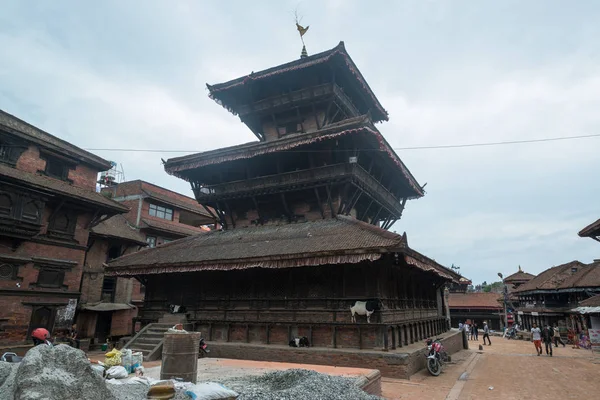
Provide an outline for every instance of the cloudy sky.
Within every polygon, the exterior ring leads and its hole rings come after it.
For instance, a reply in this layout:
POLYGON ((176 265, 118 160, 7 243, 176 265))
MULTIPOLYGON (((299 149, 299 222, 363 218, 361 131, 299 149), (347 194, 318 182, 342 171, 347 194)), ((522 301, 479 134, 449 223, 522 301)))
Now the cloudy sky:
MULTIPOLYGON (((310 29, 305 37, 309 54, 327 50, 342 41, 390 116, 390 121, 378 126, 394 148, 546 138, 600 133, 600 4, 595 1, 381 1, 377 2, 332 0, 276 1, 160 1, 140 0, 89 2, 0 0, 0 108, 86 149, 122 148, 202 151, 254 140, 253 134, 233 116, 208 98, 205 83, 217 83, 296 59, 302 49, 292 16, 296 7, 310 29)), ((600 217, 600 137, 576 140, 473 148, 397 151, 421 184, 427 183, 425 198, 409 202, 403 218, 391 230, 408 232, 410 246, 446 265, 459 264, 462 274, 477 282, 494 280, 497 272, 512 273, 520 265, 531 274, 574 259, 587 262, 600 257, 600 243, 577 237, 577 231, 600 217)), ((191 195, 188 184, 165 174, 159 161, 182 153, 94 151, 101 156, 122 163, 127 179, 143 179, 191 195)))

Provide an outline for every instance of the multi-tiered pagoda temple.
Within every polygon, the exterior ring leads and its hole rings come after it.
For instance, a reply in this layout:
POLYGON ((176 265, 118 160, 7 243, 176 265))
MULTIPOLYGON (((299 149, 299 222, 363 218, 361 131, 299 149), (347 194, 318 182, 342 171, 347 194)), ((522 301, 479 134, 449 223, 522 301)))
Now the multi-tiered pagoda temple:
POLYGON ((241 119, 257 137, 258 141, 167 160, 165 171, 189 182, 199 203, 205 206, 223 228, 120 258, 106 268, 115 275, 136 277, 147 286, 142 318, 145 323, 156 322, 173 304, 184 305, 190 322, 216 343, 220 356, 266 359, 285 359, 285 350, 272 345, 286 345, 292 337, 307 336, 312 347, 329 350, 333 358, 336 349, 354 349, 357 354, 368 349, 384 352, 448 330, 444 286, 460 276, 408 247, 406 236, 386 231, 401 217, 407 201, 425 195, 420 185, 374 125, 389 118, 341 42, 334 49, 220 84, 208 85, 211 98, 241 119), (363 316, 352 324, 350 308, 357 300, 381 299, 384 308, 372 315, 370 325, 363 316), (249 351, 257 346, 267 347, 268 351, 249 351))

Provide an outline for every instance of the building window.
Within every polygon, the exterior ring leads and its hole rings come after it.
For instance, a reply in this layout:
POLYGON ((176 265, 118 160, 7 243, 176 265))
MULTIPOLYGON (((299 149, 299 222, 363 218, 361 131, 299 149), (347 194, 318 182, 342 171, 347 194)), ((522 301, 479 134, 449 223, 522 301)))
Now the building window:
POLYGON ((37 281, 36 286, 40 287, 53 288, 61 288, 63 284, 64 280, 64 270, 54 269, 42 268, 39 272, 37 281))
POLYGON ((0 161, 3 162, 9 162, 10 160, 10 147, 9 145, 4 143, 0 143, 0 161))
POLYGON ((11 196, 7 194, 3 193, 1 194, 0 195, 0 216, 10 216, 11 214, 13 205, 11 196))
POLYGON ((116 245, 111 247, 110 247, 107 254, 107 262, 117 258, 121 256, 121 246, 116 245))
POLYGON ((48 235, 63 239, 72 239, 74 235, 76 226, 76 216, 65 212, 59 212, 54 217, 49 224, 48 231, 48 235))
POLYGON ((17 277, 18 267, 14 265, 10 264, 0 264, 0 280, 13 280, 17 279, 17 277))
POLYGON ((116 277, 104 277, 102 288, 101 300, 104 302, 114 302, 115 298, 116 286, 116 277))
POLYGON ((164 207, 153 204, 150 204, 149 213, 150 216, 154 216, 162 219, 171 220, 173 219, 173 210, 169 208, 164 207))
POLYGON ((148 247, 153 248, 156 246, 156 237, 148 236, 146 239, 147 244, 148 242, 148 247))
POLYGON ((45 156, 46 164, 44 171, 45 175, 58 179, 63 180, 67 180, 68 176, 69 167, 61 160, 54 157, 49 156, 45 156))

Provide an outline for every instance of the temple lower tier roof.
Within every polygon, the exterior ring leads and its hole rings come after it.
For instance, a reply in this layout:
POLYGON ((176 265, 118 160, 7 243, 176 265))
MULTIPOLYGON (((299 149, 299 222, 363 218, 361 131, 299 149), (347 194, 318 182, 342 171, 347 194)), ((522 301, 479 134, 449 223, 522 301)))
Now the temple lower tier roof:
POLYGON ((255 268, 285 268, 354 263, 379 260, 383 255, 391 253, 404 258, 404 262, 410 266, 450 281, 458 281, 459 276, 431 259, 409 248, 405 234, 399 235, 350 217, 338 216, 334 218, 308 222, 276 225, 268 225, 219 231, 213 231, 196 235, 122 257, 109 263, 105 270, 109 275, 124 276, 216 270, 233 270, 255 268))

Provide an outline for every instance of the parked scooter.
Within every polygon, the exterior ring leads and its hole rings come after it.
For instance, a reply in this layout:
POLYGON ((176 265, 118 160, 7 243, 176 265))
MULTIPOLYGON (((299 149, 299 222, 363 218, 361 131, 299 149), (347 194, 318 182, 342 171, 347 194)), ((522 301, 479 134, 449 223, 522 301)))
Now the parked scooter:
POLYGON ((517 332, 515 328, 514 327, 509 329, 506 335, 507 339, 517 339, 517 332))
POLYGON ((442 371, 444 364, 448 361, 448 357, 446 352, 441 342, 441 338, 437 338, 434 340, 430 338, 426 342, 428 351, 426 355, 427 361, 427 368, 431 375, 436 376, 440 375, 442 371))
POLYGON ((22 361, 23 357, 17 356, 17 354, 13 352, 6 352, 0 357, 0 361, 11 363, 18 363, 22 361))

